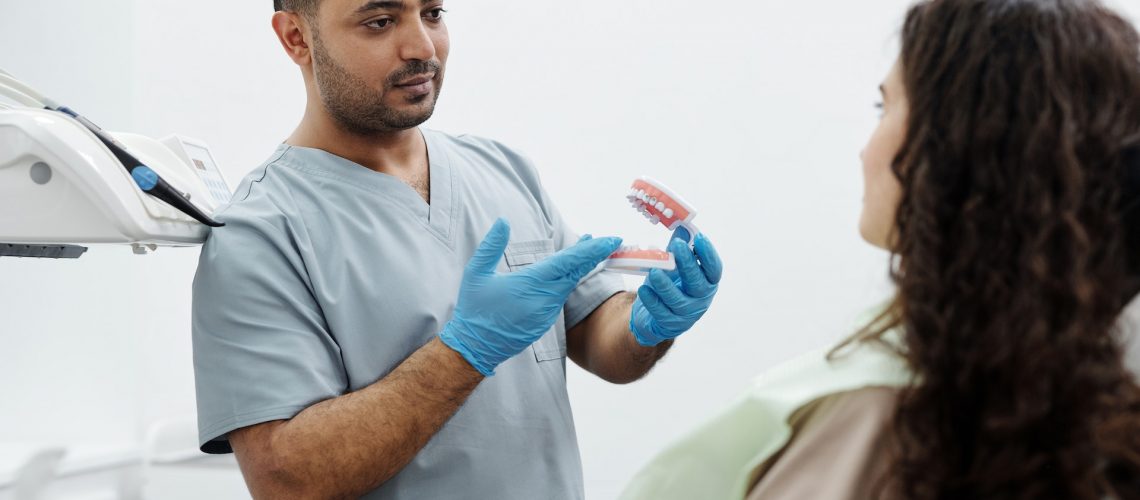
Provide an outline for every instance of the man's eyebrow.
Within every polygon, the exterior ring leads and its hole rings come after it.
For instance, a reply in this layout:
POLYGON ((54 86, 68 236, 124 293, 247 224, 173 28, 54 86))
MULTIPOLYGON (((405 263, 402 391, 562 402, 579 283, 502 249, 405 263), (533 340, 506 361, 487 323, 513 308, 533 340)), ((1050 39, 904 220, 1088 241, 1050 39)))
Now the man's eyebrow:
POLYGON ((356 10, 356 14, 362 14, 377 10, 401 10, 404 6, 404 2, 401 0, 372 0, 363 5, 356 10))
MULTIPOLYGON (((363 5, 356 10, 356 14, 362 14, 377 10, 402 10, 405 5, 403 0, 372 0, 363 5)), ((434 0, 421 0, 421 5, 426 5, 432 2, 434 0)))
POLYGON ((886 97, 887 95, 886 89, 884 85, 880 85, 879 88, 879 90, 883 97, 886 97))

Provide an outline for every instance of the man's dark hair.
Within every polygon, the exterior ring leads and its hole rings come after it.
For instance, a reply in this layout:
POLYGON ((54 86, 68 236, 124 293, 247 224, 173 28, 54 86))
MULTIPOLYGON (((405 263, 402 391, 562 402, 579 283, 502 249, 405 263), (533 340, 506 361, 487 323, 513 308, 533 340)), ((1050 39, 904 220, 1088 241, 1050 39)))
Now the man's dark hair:
POLYGON ((315 14, 319 0, 274 0, 274 11, 293 11, 308 16, 315 14))

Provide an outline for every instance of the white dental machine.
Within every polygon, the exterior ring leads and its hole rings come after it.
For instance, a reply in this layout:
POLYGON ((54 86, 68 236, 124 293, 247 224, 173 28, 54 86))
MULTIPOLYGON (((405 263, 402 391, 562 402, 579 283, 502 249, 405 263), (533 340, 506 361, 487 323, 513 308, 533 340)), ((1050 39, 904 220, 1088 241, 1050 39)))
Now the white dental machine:
POLYGON ((175 135, 158 140, 134 134, 106 132, 70 109, 55 103, 0 69, 0 98, 0 113, 0 257, 79 258, 90 244, 118 244, 130 246, 138 254, 164 246, 191 246, 203 243, 210 227, 222 225, 210 219, 214 211, 229 200, 231 192, 208 147, 199 141, 175 135))

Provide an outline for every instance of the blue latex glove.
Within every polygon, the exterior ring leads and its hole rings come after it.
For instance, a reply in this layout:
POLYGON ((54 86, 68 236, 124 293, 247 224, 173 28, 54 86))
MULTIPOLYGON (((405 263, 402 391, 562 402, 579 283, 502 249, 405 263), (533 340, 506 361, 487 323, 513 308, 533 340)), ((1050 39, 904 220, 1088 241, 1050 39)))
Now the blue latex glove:
POLYGON ((575 245, 514 273, 500 274, 495 272, 509 241, 510 229, 506 221, 498 219, 470 260, 464 274, 453 319, 447 323, 439 336, 444 343, 459 353, 482 374, 490 377, 498 365, 521 352, 544 335, 554 324, 570 294, 582 279, 621 245, 621 238, 584 238, 575 245))
POLYGON ((674 236, 668 248, 674 255, 677 263, 677 271, 670 273, 654 268, 648 275, 646 281, 638 290, 638 297, 633 304, 630 324, 630 328, 639 344, 646 346, 654 346, 677 337, 689 330, 708 310, 716 294, 722 276, 723 264, 714 246, 703 233, 696 236, 692 250, 682 238, 687 239, 688 234, 682 227, 674 236))

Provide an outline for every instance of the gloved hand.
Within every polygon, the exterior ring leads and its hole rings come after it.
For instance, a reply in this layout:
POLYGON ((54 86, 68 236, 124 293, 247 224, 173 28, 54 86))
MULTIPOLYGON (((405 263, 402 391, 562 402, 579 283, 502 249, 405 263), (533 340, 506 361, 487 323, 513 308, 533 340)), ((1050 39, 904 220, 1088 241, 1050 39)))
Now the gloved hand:
POLYGON ((444 343, 462 355, 473 367, 486 376, 491 376, 498 365, 521 352, 541 337, 552 327, 570 294, 582 279, 621 245, 620 238, 584 238, 575 245, 514 273, 498 274, 496 270, 509 241, 510 227, 504 219, 498 219, 470 260, 464 274, 453 319, 446 324, 439 336, 444 343))
POLYGON ((656 269, 650 271, 645 283, 638 289, 638 297, 633 304, 630 324, 630 328, 639 344, 646 346, 653 346, 675 338, 689 330, 708 310, 718 289, 718 284, 722 276, 723 264, 715 248, 703 233, 696 236, 693 250, 681 238, 687 238, 687 233, 675 234, 668 248, 674 254, 677 264, 676 271, 669 273, 656 269))

